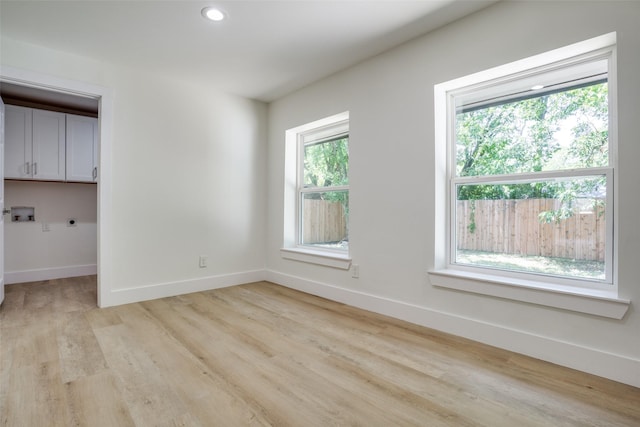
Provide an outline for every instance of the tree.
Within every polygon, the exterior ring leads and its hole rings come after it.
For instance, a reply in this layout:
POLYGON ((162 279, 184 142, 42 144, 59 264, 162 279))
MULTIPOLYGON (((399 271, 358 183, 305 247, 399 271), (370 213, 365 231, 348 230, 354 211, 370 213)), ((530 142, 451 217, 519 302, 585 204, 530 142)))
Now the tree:
POLYGON ((310 198, 326 200, 342 203, 346 213, 348 210, 348 193, 344 191, 331 191, 331 187, 348 185, 348 165, 349 161, 348 140, 348 135, 337 139, 309 144, 304 147, 304 183, 305 187, 324 187, 323 191, 315 193, 307 193, 305 197, 310 198))
POLYGON ((304 182, 305 186, 325 187, 333 186, 348 185, 348 137, 343 137, 338 139, 306 145, 304 149, 304 182))
MULTIPOLYGON (((456 116, 456 176, 475 176, 513 174, 548 170, 608 166, 608 88, 606 82, 599 82, 591 85, 461 112, 456 116)), ((599 177, 594 179, 563 182, 532 182, 524 184, 496 185, 463 185, 458 188, 458 200, 544 198, 559 198, 563 208, 542 216, 542 220, 557 219, 570 215, 571 202, 579 196, 599 194, 605 186, 604 179, 599 177)))

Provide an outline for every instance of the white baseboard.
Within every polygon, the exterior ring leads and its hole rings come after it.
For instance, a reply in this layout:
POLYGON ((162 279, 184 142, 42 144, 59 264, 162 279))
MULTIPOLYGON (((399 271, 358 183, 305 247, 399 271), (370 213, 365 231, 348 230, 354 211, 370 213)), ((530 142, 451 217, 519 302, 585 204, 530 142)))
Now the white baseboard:
POLYGON ((96 263, 91 265, 84 265, 61 267, 39 269, 9 272, 5 272, 4 275, 5 284, 12 284, 48 280, 97 274, 97 267, 96 263))
POLYGON ((403 302, 280 273, 275 271, 267 270, 265 280, 291 288, 339 302, 427 327, 518 353, 634 386, 640 388, 640 360, 630 358, 558 340, 471 319, 403 302))
POLYGON ((141 287, 111 290, 100 302, 100 307, 106 307, 173 296, 202 291, 227 287, 242 284, 255 282, 264 280, 265 274, 265 270, 256 270, 252 271, 220 275, 181 281, 163 283, 150 285, 141 287))

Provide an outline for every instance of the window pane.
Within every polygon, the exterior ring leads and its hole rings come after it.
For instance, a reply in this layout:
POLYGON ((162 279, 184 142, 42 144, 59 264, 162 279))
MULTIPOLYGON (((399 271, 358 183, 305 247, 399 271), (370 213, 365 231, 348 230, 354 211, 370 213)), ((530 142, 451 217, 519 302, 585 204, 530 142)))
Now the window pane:
POLYGON ((349 159, 348 148, 348 137, 343 137, 327 141, 305 144, 304 149, 304 187, 324 187, 348 185, 348 163, 349 159))
POLYGON ((586 86, 555 92, 541 91, 541 95, 502 104, 488 106, 467 111, 463 109, 456 116, 456 176, 475 176, 522 173, 553 170, 608 166, 608 85, 605 81, 586 86))
POLYGON ((458 185, 455 219, 455 263, 509 270, 569 277, 605 280, 606 212, 606 180, 604 176, 574 178, 561 181, 550 181, 510 184, 458 185))
POLYGON ((334 191, 330 192, 323 192, 303 193, 301 211, 301 244, 306 245, 318 246, 344 250, 348 250, 348 191, 334 191))

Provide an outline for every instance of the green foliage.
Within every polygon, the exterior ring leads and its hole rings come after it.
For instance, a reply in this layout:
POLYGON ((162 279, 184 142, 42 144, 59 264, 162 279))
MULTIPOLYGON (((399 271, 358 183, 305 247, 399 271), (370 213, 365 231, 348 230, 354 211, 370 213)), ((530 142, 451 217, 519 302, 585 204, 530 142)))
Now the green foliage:
POLYGON ((476 212, 475 200, 471 200, 470 205, 470 219, 468 227, 468 229, 470 233, 474 233, 477 227, 477 225, 475 219, 475 210, 476 212))
POLYGON ((608 162, 608 120, 607 83, 600 83, 595 85, 460 113, 456 116, 456 171, 458 176, 468 176, 509 174, 566 168, 605 166, 608 162))
POLYGON ((349 158, 348 149, 348 137, 344 137, 339 139, 305 145, 304 150, 304 185, 307 187, 311 186, 316 187, 326 187, 348 185, 348 162, 349 158))
POLYGON ((595 211, 600 215, 604 215, 604 192, 606 188, 606 180, 604 176, 598 176, 600 177, 586 178, 561 182, 556 184, 555 196, 560 202, 560 207, 556 210, 541 212, 539 215, 540 222, 548 223, 555 222, 557 223, 572 216, 580 203, 583 209, 587 209, 595 211))
POLYGON ((553 222, 558 223, 562 220, 569 218, 573 215, 573 207, 571 203, 562 203, 560 208, 556 210, 546 211, 541 212, 538 216, 539 222, 548 224, 553 222))
MULTIPOLYGON (((348 185, 348 166, 349 162, 348 139, 348 135, 340 138, 316 143, 307 144, 304 148, 304 187, 332 187, 348 185)), ((342 203, 346 214, 348 214, 348 192, 344 191, 320 191, 316 193, 306 193, 306 198, 327 200, 342 203)))
MULTIPOLYGON (((550 170, 608 166, 608 85, 604 82, 565 91, 459 113, 456 118, 456 176, 475 176, 529 173, 550 170)), ((572 201, 579 197, 590 196, 603 190, 605 184, 603 179, 583 180, 574 185, 552 182, 537 182, 507 185, 462 185, 457 189, 458 200, 545 198, 559 198, 563 205, 557 212, 543 213, 541 220, 547 221, 556 220, 570 216, 572 201)))

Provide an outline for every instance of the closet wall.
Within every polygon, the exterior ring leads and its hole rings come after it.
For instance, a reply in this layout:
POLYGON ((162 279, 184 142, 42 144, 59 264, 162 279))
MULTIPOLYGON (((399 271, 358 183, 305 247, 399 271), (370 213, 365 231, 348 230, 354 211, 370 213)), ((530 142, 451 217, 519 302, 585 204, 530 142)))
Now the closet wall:
POLYGON ((34 182, 5 180, 5 208, 22 206, 34 207, 35 213, 34 221, 12 222, 8 215, 5 216, 5 280, 7 284, 74 276, 96 273, 97 253, 97 189, 95 184, 52 182, 34 182), (73 227, 68 224, 69 218, 75 220, 73 227))

